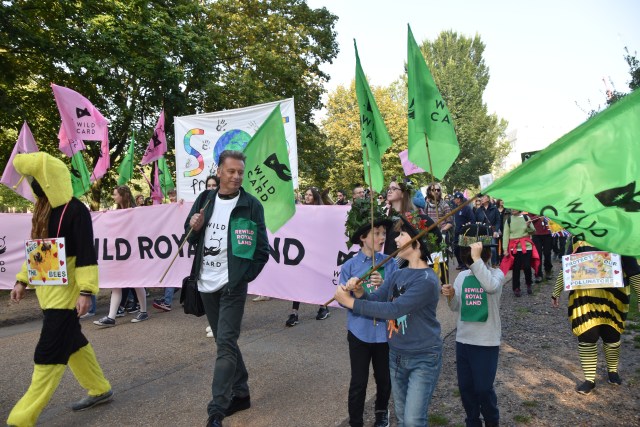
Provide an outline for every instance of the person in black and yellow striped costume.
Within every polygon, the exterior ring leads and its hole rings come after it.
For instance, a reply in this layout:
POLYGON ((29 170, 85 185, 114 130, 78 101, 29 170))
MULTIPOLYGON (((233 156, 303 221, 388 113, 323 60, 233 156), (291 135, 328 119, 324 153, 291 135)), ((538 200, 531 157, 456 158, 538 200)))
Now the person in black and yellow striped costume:
MULTIPOLYGON (((625 275, 625 286, 621 288, 610 288, 575 290, 569 291, 568 316, 571 323, 572 331, 578 338, 578 348, 580 360, 584 374, 585 381, 577 387, 577 393, 588 394, 595 388, 595 379, 597 364, 597 340, 602 339, 608 374, 608 382, 615 385, 620 385, 622 381, 618 373, 618 365, 621 343, 620 338, 625 326, 625 322, 629 308, 630 285, 634 287, 636 293, 640 293, 640 268, 636 259, 632 257, 621 256, 622 269, 625 275)), ((554 307, 558 307, 558 299, 564 287, 562 270, 557 278, 552 297, 554 307)), ((578 242, 574 247, 574 253, 595 251, 599 250, 583 242, 578 242)))
MULTIPOLYGON (((93 242, 92 220, 88 210, 73 194, 69 169, 62 161, 42 152, 17 155, 12 162, 19 173, 29 179, 34 193, 37 197, 32 222, 31 239, 65 237, 67 274, 69 281, 66 285, 40 285, 35 287, 36 296, 43 311, 43 326, 34 356, 34 370, 30 386, 23 396, 12 409, 6 423, 11 426, 33 426, 56 389, 68 365, 80 385, 87 390, 88 396, 71 406, 72 410, 80 411, 111 400, 113 394, 110 383, 104 376, 93 349, 81 331, 79 317, 87 312, 91 305, 91 296, 98 292, 98 267, 93 242)), ((16 303, 24 298, 29 281, 25 262, 16 277, 17 281, 11 293, 11 300, 16 303)))

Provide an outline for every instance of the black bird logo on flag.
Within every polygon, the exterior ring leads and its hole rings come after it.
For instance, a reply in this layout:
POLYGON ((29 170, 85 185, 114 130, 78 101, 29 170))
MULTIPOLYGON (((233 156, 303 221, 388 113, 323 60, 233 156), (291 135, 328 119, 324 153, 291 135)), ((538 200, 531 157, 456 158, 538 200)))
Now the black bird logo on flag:
POLYGON ((281 163, 278 159, 275 153, 274 153, 267 157, 263 164, 273 170, 282 181, 291 181, 292 179, 290 170, 288 166, 281 163))
POLYGON ((155 148, 162 144, 162 143, 159 139, 157 130, 154 130, 153 136, 152 137, 154 148, 155 148))
POLYGON ((71 174, 77 178, 77 179, 81 179, 81 175, 79 171, 74 167, 72 165, 71 170, 71 174))
POLYGON ((87 116, 91 116, 87 108, 82 109, 76 107, 76 112, 77 118, 81 118, 87 116))
POLYGON ((346 254, 341 251, 338 252, 337 262, 337 266, 341 266, 355 255, 358 253, 352 251, 347 254, 346 254))
POLYGON ((622 209, 627 212, 640 212, 640 202, 636 201, 635 197, 640 196, 640 192, 636 192, 636 182, 634 181, 625 186, 609 189, 596 194, 595 196, 605 207, 617 207, 622 209))

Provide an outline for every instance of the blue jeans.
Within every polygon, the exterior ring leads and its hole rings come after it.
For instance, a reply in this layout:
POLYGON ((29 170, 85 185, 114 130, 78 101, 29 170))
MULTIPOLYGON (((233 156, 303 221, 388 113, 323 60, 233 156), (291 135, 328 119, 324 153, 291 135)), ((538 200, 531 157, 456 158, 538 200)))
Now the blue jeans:
POLYGON ((169 287, 165 288, 164 297, 164 303, 170 306, 172 305, 173 297, 174 297, 175 289, 174 287, 169 287))
POLYGON ((95 314, 96 312, 97 307, 96 300, 96 295, 91 295, 91 306, 88 312, 89 313, 95 314))
POLYGON ((245 397, 249 395, 248 380, 248 374, 237 342, 240 334, 242 320, 247 294, 248 283, 239 283, 231 288, 227 285, 217 292, 209 293, 201 293, 203 303, 206 315, 213 332, 217 348, 217 353, 213 371, 212 390, 212 399, 208 405, 208 415, 212 416, 216 414, 223 416, 231 401, 232 396, 245 397))
POLYGON ((486 423, 499 424, 499 413, 494 385, 498 362, 499 346, 478 346, 456 342, 456 361, 458 384, 462 402, 466 413, 466 427, 482 427, 481 413, 486 423))
POLYGON ((415 355, 406 355, 390 350, 389 357, 389 364, 396 417, 398 422, 398 427, 415 427, 428 426, 428 409, 430 401, 439 377, 442 365, 442 351, 440 347, 434 347, 433 351, 415 355))

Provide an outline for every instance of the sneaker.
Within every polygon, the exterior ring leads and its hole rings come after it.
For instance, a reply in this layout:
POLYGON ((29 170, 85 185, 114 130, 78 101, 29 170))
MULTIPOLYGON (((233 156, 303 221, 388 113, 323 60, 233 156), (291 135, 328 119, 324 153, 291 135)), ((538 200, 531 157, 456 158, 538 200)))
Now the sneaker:
POLYGON ((205 330, 207 333, 212 332, 212 330, 210 326, 207 326, 205 330))
POLYGON ((545 280, 550 281, 548 280, 552 280, 553 276, 553 274, 552 270, 547 270, 549 271, 545 271, 545 280))
POLYGON ((532 286, 533 285, 529 284, 527 286, 527 294, 529 295, 533 295, 532 286))
POLYGON ((580 386, 578 386, 576 391, 581 394, 586 395, 590 394, 591 392, 595 387, 595 382, 589 381, 588 380, 583 382, 580 386))
POLYGON ((149 319, 148 313, 146 312, 139 312, 137 316, 131 320, 132 323, 136 323, 144 321, 149 319))
POLYGON ((155 300, 152 305, 154 308, 167 312, 171 311, 171 305, 166 304, 164 301, 157 303, 155 300))
POLYGON ((84 319, 95 316, 95 313, 93 312, 88 312, 83 315, 79 317, 81 318, 79 319, 84 319))
POLYGON ((217 414, 210 416, 207 422, 207 427, 222 427, 222 422, 223 416, 218 414, 217 414))
POLYGON ((206 334, 206 337, 209 338, 213 338, 214 336, 212 331, 208 331, 206 334))
POLYGON ((155 298, 154 300, 153 298, 153 303, 155 303, 160 304, 165 302, 164 298, 155 298))
POLYGON ((543 279, 542 278, 541 276, 539 277, 540 276, 536 276, 534 280, 535 283, 541 283, 543 279))
POLYGON ((70 406, 73 411, 82 411, 103 403, 106 403, 112 400, 113 395, 113 391, 109 389, 109 391, 100 395, 96 396, 88 396, 70 406))
POLYGON ((289 317, 285 324, 286 326, 291 327, 292 327, 298 324, 299 322, 298 316, 299 315, 291 313, 289 317))
POLYGON ((116 323, 115 319, 112 319, 107 316, 93 322, 95 325, 107 327, 112 327, 116 325, 116 323))
POLYGON ((134 314, 140 312, 140 305, 138 304, 136 304, 131 307, 126 309, 126 312, 129 314, 134 314))
POLYGON ((265 301, 269 301, 271 298, 267 296, 258 296, 254 298, 253 299, 252 301, 256 302, 265 301))
POLYGON ((514 292, 515 297, 521 297, 521 292, 520 288, 514 289, 514 292))
POLYGON ((323 306, 321 306, 318 311, 316 318, 316 320, 323 320, 329 317, 330 313, 327 307, 323 306))
POLYGON ((374 427, 389 427, 389 411, 387 410, 378 410, 380 411, 375 411, 375 420, 374 427))
POLYGON ((245 397, 241 397, 233 396, 228 408, 225 412, 225 417, 228 417, 239 411, 245 410, 251 408, 250 398, 249 394, 245 397))
POLYGON ((616 372, 608 372, 608 383, 615 385, 621 385, 622 383, 622 381, 618 373, 616 372))
POLYGON ((124 317, 127 313, 124 308, 120 306, 117 311, 116 316, 116 318, 120 317, 124 317))

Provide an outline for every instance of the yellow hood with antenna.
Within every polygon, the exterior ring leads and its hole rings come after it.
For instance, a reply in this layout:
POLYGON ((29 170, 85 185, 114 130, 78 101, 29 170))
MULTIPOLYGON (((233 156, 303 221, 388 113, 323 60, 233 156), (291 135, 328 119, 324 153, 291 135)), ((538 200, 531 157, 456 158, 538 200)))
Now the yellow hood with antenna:
POLYGON ((33 177, 38 183, 47 197, 52 208, 55 208, 63 205, 70 201, 73 196, 73 190, 71 182, 70 172, 66 165, 60 160, 44 152, 37 152, 33 153, 21 154, 16 155, 13 161, 14 168, 22 175, 33 177))

